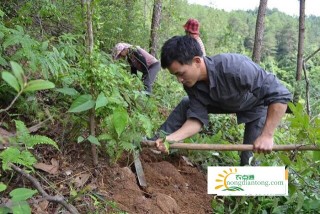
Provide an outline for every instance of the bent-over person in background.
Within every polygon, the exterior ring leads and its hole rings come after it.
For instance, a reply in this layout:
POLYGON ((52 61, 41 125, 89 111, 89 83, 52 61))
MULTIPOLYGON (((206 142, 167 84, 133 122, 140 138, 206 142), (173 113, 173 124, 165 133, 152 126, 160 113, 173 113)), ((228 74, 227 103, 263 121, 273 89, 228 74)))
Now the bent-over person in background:
POLYGON ((113 50, 113 59, 125 58, 129 64, 131 68, 131 73, 136 74, 137 74, 137 71, 141 71, 143 75, 142 76, 142 80, 144 84, 145 88, 148 93, 152 93, 152 87, 157 75, 157 74, 161 68, 160 63, 155 57, 150 54, 145 50, 138 46, 134 46, 130 44, 126 43, 117 43, 113 50))

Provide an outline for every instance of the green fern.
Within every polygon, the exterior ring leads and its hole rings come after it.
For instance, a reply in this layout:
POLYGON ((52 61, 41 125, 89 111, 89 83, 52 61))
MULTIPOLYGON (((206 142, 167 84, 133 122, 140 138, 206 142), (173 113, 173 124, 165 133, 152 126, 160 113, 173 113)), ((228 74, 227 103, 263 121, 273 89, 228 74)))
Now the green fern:
POLYGON ((37 135, 30 135, 28 129, 22 121, 15 120, 17 133, 17 137, 18 143, 21 143, 25 144, 27 148, 32 148, 36 145, 41 144, 45 144, 54 146, 57 150, 58 148, 58 146, 56 142, 49 138, 45 136, 37 135))
POLYGON ((51 139, 45 136, 37 135, 30 135, 29 130, 22 121, 15 120, 16 128, 16 136, 12 137, 9 139, 12 145, 18 145, 18 147, 11 146, 0 153, 0 159, 2 162, 2 166, 3 170, 10 169, 9 163, 13 163, 25 166, 33 170, 33 166, 36 162, 35 157, 27 150, 20 151, 19 148, 28 149, 40 144, 44 144, 51 145, 58 149, 57 143, 51 139), (21 148, 20 145, 25 145, 21 148))
POLYGON ((22 165, 32 169, 33 164, 37 163, 36 162, 36 160, 32 154, 28 151, 24 151, 20 152, 19 149, 10 147, 0 153, 0 157, 2 161, 2 166, 3 170, 7 170, 10 169, 9 164, 9 163, 13 163, 22 165))
POLYGON ((16 135, 18 139, 19 142, 20 140, 20 142, 24 140, 24 139, 29 137, 29 131, 25 124, 21 121, 17 120, 15 120, 16 130, 16 135))
MULTIPOLYGON (((18 47, 14 54, 9 59, 15 61, 28 60, 28 66, 26 69, 32 72, 38 72, 40 67, 41 74, 47 79, 52 75, 56 77, 60 74, 64 73, 69 68, 69 64, 63 51, 59 51, 54 45, 50 45, 49 41, 45 41, 41 43, 36 40, 26 33, 23 27, 18 25, 14 29, 10 28, 6 28, 2 25, 0 25, 0 44, 4 50, 12 46, 18 47)), ((0 65, 5 65, 7 60, 0 55, 0 65)))
POLYGON ((27 147, 31 147, 31 148, 35 146, 35 145, 44 144, 51 145, 55 147, 57 150, 58 148, 58 146, 56 142, 49 138, 45 136, 37 135, 30 135, 26 140, 24 143, 25 143, 27 147))
POLYGON ((134 149, 134 145, 130 142, 123 142, 123 141, 120 143, 122 148, 127 151, 132 151, 134 149))

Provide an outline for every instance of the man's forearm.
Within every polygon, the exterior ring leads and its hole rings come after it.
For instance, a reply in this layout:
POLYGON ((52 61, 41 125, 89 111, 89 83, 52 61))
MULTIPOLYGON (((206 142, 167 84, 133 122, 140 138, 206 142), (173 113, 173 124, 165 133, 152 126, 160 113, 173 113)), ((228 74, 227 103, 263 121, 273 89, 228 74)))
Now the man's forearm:
POLYGON ((287 104, 279 103, 274 103, 270 105, 269 104, 266 121, 263 129, 261 135, 264 136, 272 137, 273 136, 276 129, 285 113, 287 108, 287 104))
POLYGON ((167 136, 166 139, 169 141, 180 141, 192 136, 200 131, 202 127, 202 123, 199 120, 195 119, 188 119, 183 125, 182 127, 173 133, 167 136))

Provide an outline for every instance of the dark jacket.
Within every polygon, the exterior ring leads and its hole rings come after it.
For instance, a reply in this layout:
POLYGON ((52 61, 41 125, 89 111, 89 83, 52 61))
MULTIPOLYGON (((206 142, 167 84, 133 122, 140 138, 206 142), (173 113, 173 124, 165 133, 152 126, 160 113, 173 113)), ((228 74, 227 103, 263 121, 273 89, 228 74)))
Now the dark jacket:
POLYGON ((184 87, 190 99, 190 106, 186 116, 189 118, 196 118, 205 125, 209 122, 208 113, 236 113, 238 119, 238 123, 247 123, 266 115, 268 105, 275 103, 287 103, 292 100, 292 95, 286 87, 284 87, 274 74, 267 72, 246 56, 238 54, 221 54, 211 57, 204 57, 204 61, 207 68, 209 83, 202 81, 197 82, 192 88, 184 87))

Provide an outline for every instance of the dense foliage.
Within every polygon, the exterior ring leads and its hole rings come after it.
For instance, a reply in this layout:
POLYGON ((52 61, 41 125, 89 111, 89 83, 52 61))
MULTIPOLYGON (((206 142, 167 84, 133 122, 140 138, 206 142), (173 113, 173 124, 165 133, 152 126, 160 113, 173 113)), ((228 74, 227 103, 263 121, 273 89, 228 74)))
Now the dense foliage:
MULTIPOLYGON (((0 69, 2 76, 0 83, 0 109, 1 127, 11 130, 16 124, 25 131, 24 138, 38 140, 37 143, 47 143, 56 146, 54 142, 43 136, 31 137, 23 125, 33 125, 48 118, 62 124, 64 132, 61 136, 51 136, 58 144, 89 142, 98 146, 100 154, 107 154, 112 162, 116 162, 124 151, 132 151, 136 148, 132 141, 139 141, 144 135, 151 136, 171 110, 184 95, 183 89, 167 71, 161 71, 154 86, 154 94, 147 96, 143 90, 143 85, 139 77, 130 75, 124 62, 112 61, 110 53, 115 43, 123 41, 140 46, 148 50, 153 1, 134 0, 92 1, 93 19, 94 51, 90 56, 86 51, 86 5, 82 5, 80 1, 62 0, 5 0, 0 2, 0 69), (90 134, 88 120, 93 111, 96 121, 96 137, 90 134), (28 91, 26 84, 37 80, 36 87, 28 91), (13 123, 17 120, 25 122, 13 123)), ((182 26, 189 17, 198 18, 201 24, 201 37, 209 55, 225 52, 236 52, 251 56, 253 45, 257 11, 241 11, 227 12, 208 7, 187 4, 186 0, 162 0, 162 16, 159 34, 158 52, 164 41, 173 36, 184 34, 182 26)), ((287 165, 290 169, 290 193, 289 197, 227 198, 213 200, 212 205, 213 210, 218 213, 252 213, 281 213, 288 212, 313 213, 320 208, 319 179, 320 160, 318 152, 273 153, 261 159, 263 165, 287 165)), ((291 91, 301 90, 300 104, 305 102, 305 81, 295 82, 298 29, 298 17, 291 17, 274 9, 267 11, 261 66, 277 75, 291 91)), ((287 116, 277 133, 276 140, 279 144, 295 143, 320 144, 319 98, 320 66, 320 53, 311 58, 307 63, 307 73, 310 80, 310 98, 312 113, 309 117, 301 104, 291 105, 294 114, 287 116)), ((210 127, 189 140, 199 142, 242 143, 243 127, 236 124, 236 119, 229 115, 212 116, 210 127)), ((200 153, 190 152, 189 157, 205 166, 210 165, 237 165, 239 161, 237 152, 221 153, 204 152, 200 153)), ((308 16, 306 20, 305 57, 309 55, 319 48, 320 40, 320 17, 308 16)), ((7 170, 9 162, 18 163, 32 169, 33 156, 22 147, 11 148, 0 153, 3 169, 7 170), (20 155, 12 160, 11 150, 20 155), (27 154, 27 159, 23 161, 22 154, 27 154)), ((16 135, 11 141, 21 143, 16 135)), ((0 183, 1 192, 6 184, 0 183)), ((1 137, 0 141, 5 142, 1 137)))

